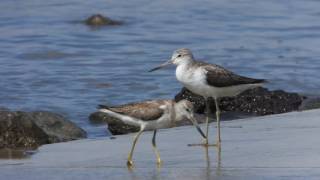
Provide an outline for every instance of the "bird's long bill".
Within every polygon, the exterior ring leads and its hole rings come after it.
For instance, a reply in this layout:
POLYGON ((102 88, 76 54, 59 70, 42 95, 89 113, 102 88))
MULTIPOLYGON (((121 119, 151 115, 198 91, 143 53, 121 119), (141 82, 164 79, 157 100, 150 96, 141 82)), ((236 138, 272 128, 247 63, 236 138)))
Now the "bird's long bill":
POLYGON ((196 120, 194 117, 193 117, 189 118, 189 119, 196 128, 199 133, 200 133, 202 137, 206 139, 207 137, 206 136, 201 129, 196 120))
POLYGON ((162 68, 171 64, 172 64, 172 61, 170 60, 166 62, 148 71, 148 72, 152 72, 162 68))

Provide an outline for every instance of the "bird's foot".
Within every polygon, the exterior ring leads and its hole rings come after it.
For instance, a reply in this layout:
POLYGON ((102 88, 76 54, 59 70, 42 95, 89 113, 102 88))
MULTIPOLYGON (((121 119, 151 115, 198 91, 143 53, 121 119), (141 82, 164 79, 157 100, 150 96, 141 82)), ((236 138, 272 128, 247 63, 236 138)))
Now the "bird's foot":
POLYGON ((200 146, 207 147, 216 146, 216 147, 220 145, 216 144, 212 144, 202 143, 196 143, 194 144, 188 144, 188 146, 200 146))
POLYGON ((197 146, 210 147, 215 146, 216 147, 220 147, 221 146, 221 142, 217 141, 217 143, 215 144, 209 144, 207 139, 203 139, 205 140, 201 143, 189 144, 187 145, 190 146, 197 146))
POLYGON ((134 165, 132 160, 128 160, 127 163, 127 167, 129 168, 133 168, 134 165))
POLYGON ((162 162, 160 158, 157 158, 157 164, 160 165, 162 164, 162 162))
POLYGON ((161 168, 162 166, 162 162, 159 158, 157 161, 157 168, 161 168))

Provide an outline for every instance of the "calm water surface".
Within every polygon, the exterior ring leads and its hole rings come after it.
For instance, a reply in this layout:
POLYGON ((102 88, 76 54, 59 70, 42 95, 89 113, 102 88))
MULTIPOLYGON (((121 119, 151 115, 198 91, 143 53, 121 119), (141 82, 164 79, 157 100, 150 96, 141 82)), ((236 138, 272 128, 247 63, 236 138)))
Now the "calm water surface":
POLYGON ((7 107, 13 110, 47 110, 61 113, 87 130, 90 137, 106 136, 105 127, 92 126, 88 121, 88 115, 95 110, 96 105, 102 103, 117 104, 153 98, 172 98, 182 87, 175 79, 173 67, 153 73, 147 73, 147 70, 169 58, 173 50, 183 47, 192 49, 196 58, 224 66, 240 74, 260 78, 265 78, 272 82, 267 86, 272 89, 282 89, 306 94, 319 95, 320 81, 320 1, 306 0, 271 0, 267 1, 257 0, 225 0, 221 1, 175 0, 144 0, 126 1, 106 0, 102 1, 94 0, 54 0, 50 1, 36 0, 2 0, 0 7, 0 87, 0 106, 7 107), (97 12, 127 22, 122 26, 93 29, 77 22, 97 12))

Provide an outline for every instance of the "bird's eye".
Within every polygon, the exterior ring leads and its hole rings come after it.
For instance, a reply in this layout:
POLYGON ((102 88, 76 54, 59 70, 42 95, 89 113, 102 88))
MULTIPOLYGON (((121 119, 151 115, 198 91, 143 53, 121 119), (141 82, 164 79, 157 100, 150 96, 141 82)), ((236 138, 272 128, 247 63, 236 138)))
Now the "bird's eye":
POLYGON ((186 109, 187 112, 190 112, 190 109, 186 109))
POLYGON ((180 54, 176 57, 181 57, 181 54, 180 54))

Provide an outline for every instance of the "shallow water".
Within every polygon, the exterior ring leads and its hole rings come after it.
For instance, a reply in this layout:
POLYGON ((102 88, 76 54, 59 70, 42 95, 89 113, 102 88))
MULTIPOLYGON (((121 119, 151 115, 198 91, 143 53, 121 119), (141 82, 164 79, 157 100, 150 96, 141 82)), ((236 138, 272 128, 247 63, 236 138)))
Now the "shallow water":
POLYGON ((30 156, 34 154, 38 151, 30 149, 29 150, 27 149, 11 149, 3 148, 1 149, 0 150, 0 160, 5 159, 22 159, 32 157, 30 156))
POLYGON ((173 67, 153 73, 146 72, 152 67, 168 59, 174 49, 185 47, 192 49, 196 58, 224 66, 240 74, 260 78, 266 78, 271 82, 267 86, 272 89, 282 89, 306 94, 319 95, 320 41, 320 2, 311 0, 269 1, 245 0, 203 1, 164 0, 158 1, 137 0, 128 2, 111 0, 103 1, 70 0, 66 2, 61 0, 49 1, 35 0, 23 1, 2 0, 0 7, 0 74, 1 78, 0 105, 15 110, 47 110, 62 113, 88 131, 89 137, 106 136, 105 127, 95 127, 88 122, 87 116, 95 110, 96 105, 101 103, 116 104, 155 98, 172 98, 182 87, 175 79, 173 67), (92 29, 78 22, 97 12, 126 22, 121 26, 92 29))

